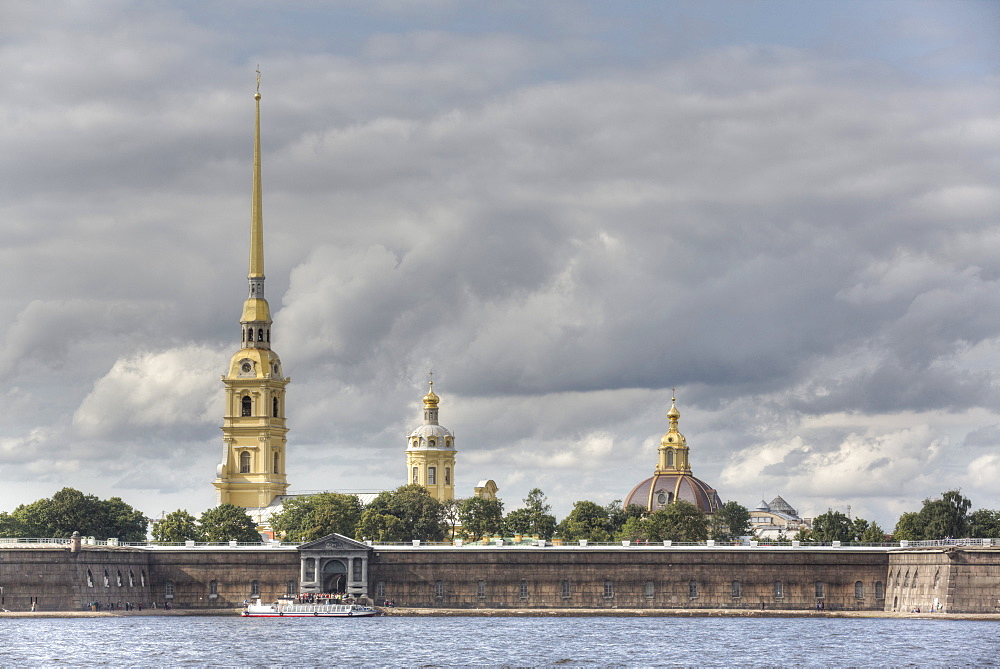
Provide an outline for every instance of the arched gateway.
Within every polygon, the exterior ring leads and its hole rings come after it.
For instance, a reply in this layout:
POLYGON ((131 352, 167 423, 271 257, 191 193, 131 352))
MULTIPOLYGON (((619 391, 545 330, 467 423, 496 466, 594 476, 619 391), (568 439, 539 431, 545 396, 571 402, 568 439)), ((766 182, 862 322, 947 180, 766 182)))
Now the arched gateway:
POLYGON ((355 596, 366 596, 368 592, 368 562, 372 550, 370 546, 338 534, 333 534, 299 546, 300 564, 300 593, 344 593, 355 596))

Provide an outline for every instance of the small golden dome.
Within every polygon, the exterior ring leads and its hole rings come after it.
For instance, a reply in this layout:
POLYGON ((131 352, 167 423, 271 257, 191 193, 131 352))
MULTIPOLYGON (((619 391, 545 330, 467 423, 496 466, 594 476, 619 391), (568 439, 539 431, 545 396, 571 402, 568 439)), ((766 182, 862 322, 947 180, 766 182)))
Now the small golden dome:
POLYGON ((424 407, 427 408, 437 408, 440 399, 433 391, 433 383, 432 381, 428 383, 430 387, 428 394, 423 397, 424 407))
POLYGON ((668 419, 675 420, 679 419, 680 413, 675 404, 676 400, 673 396, 672 399, 672 404, 670 409, 667 414, 668 419))

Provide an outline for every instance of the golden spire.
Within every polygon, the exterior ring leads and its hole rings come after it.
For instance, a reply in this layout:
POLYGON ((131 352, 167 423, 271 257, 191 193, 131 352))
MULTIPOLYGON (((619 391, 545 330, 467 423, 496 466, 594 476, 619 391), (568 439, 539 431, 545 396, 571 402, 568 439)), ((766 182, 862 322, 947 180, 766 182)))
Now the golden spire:
POLYGON ((260 78, 260 71, 258 65, 257 74, 257 91, 254 97, 256 102, 256 117, 254 143, 254 158, 252 196, 252 210, 249 278, 264 278, 262 202, 260 142, 260 104, 261 96, 259 92, 260 78))

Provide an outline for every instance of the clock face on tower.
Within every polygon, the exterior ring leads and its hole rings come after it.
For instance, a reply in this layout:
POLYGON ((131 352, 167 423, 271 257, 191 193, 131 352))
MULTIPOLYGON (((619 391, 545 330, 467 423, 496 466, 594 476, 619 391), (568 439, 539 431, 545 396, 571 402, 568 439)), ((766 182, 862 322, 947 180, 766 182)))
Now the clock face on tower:
POLYGON ((253 375, 254 369, 254 364, 251 360, 247 359, 242 359, 239 364, 239 376, 248 376, 253 375))

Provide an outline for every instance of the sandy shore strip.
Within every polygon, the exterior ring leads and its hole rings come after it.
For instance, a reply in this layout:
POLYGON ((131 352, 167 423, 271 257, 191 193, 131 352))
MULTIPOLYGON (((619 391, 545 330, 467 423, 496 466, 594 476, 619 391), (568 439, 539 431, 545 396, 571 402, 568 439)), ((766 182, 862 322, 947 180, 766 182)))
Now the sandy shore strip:
MULTIPOLYGON (((691 618, 710 617, 733 618, 895 618, 937 620, 983 620, 1000 621, 1000 613, 923 613, 867 611, 842 611, 727 609, 572 609, 565 608, 539 609, 521 608, 499 609, 461 609, 392 607, 378 609, 385 616, 408 617, 676 617, 691 618)), ((209 616, 238 617, 242 608, 230 609, 148 609, 141 611, 0 611, 0 618, 110 618, 155 616, 172 617, 183 616, 209 616)))

